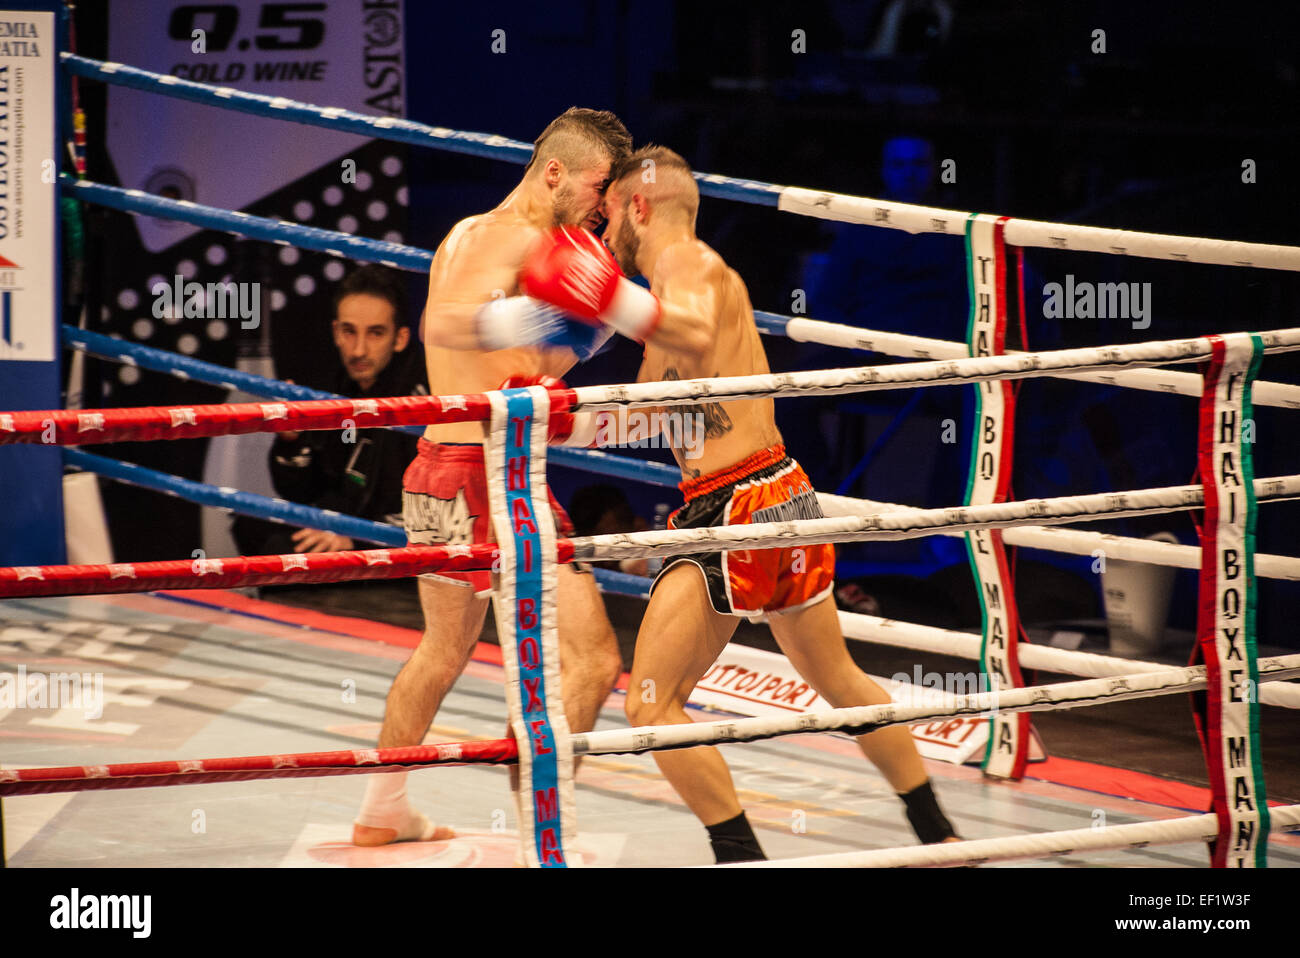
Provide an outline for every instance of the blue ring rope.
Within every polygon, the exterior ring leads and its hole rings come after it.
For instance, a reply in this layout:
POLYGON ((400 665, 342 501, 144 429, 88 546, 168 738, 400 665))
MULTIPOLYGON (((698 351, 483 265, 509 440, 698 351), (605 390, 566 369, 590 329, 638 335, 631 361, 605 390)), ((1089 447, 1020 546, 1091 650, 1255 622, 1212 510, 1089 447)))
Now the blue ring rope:
MULTIPOLYGON (((162 350, 116 339, 112 337, 64 324, 61 329, 64 345, 106 359, 122 361, 144 368, 218 386, 240 389, 253 395, 282 400, 310 400, 347 398, 328 392, 263 377, 162 350)), ((676 489, 681 477, 678 470, 664 463, 643 461, 592 449, 581 449, 556 446, 550 449, 549 460, 557 465, 676 489)), ((416 436, 423 436, 424 426, 389 427, 416 436)))
MULTIPOLYGON (((393 117, 370 116, 338 108, 326 108, 285 98, 253 94, 226 87, 216 87, 121 64, 113 64, 64 52, 60 54, 65 69, 79 76, 221 108, 409 144, 509 162, 522 165, 530 160, 533 145, 495 135, 453 130, 393 117)), ((714 174, 694 173, 702 195, 777 208, 783 186, 714 174)))
MULTIPOLYGON (((408 543, 404 531, 399 527, 246 492, 225 489, 87 452, 74 447, 64 447, 64 464, 108 478, 172 495, 201 504, 273 521, 323 530, 390 547, 403 547, 408 543)), ((597 568, 593 572, 603 592, 648 599, 651 578, 597 568)))
POLYGON ((427 250, 266 218, 185 201, 175 201, 151 194, 77 179, 62 172, 58 178, 64 194, 119 210, 186 222, 195 225, 243 236, 418 272, 427 272, 434 254, 427 250))
POLYGON ((391 546, 404 546, 408 543, 402 528, 243 491, 222 488, 161 472, 134 464, 89 453, 76 448, 65 448, 64 463, 102 476, 175 496, 203 505, 288 524, 326 530, 355 539, 391 546))

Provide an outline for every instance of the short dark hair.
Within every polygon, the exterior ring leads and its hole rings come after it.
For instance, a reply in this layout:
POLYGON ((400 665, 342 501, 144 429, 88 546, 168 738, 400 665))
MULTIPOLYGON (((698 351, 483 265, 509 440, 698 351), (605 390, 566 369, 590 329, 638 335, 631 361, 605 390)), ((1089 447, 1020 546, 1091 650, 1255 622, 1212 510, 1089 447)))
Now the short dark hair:
POLYGON ((656 167, 678 170, 689 177, 694 175, 688 162, 679 154, 667 147, 655 144, 646 144, 635 151, 627 154, 618 162, 612 165, 610 175, 610 183, 614 184, 632 175, 642 172, 646 160, 652 161, 656 167))
POLYGON ((546 150, 571 168, 580 168, 584 152, 594 149, 608 154, 611 164, 619 163, 631 149, 633 139, 620 119, 610 111, 600 111, 574 106, 550 122, 534 142, 534 149, 524 173, 530 172, 546 150))
POLYGON ((344 298, 351 295, 363 294, 386 300, 393 306, 395 329, 400 329, 405 322, 406 298, 404 285, 390 269, 374 264, 365 264, 356 269, 347 276, 340 285, 334 297, 335 317, 339 305, 344 298))

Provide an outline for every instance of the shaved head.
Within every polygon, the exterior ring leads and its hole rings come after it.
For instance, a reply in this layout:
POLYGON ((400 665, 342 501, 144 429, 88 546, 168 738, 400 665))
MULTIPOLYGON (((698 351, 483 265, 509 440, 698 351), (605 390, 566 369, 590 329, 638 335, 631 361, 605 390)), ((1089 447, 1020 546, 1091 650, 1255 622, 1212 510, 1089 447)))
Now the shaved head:
POLYGON ((692 227, 698 214, 699 192, 690 167, 683 157, 669 148, 651 144, 634 151, 611 169, 611 191, 615 191, 619 202, 625 206, 632 195, 639 194, 648 200, 652 209, 671 217, 683 217, 692 227))

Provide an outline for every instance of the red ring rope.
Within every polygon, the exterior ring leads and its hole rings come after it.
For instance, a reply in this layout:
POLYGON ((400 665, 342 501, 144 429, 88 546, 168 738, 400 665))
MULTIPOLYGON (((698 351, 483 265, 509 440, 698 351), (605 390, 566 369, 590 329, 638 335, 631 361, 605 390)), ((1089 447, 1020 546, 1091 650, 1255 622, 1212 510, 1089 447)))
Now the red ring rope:
POLYGON ((371 773, 386 768, 474 764, 508 764, 517 760, 518 748, 513 738, 473 742, 290 754, 29 769, 0 769, 0 795, 38 794, 99 789, 130 788, 288 777, 314 777, 343 774, 371 773))

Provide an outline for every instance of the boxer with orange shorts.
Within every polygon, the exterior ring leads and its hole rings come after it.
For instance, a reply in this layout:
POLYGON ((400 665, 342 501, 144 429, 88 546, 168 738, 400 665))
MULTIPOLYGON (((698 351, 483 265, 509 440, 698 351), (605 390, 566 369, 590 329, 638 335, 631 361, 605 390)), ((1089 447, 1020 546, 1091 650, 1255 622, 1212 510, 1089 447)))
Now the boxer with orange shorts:
MULTIPOLYGON (((526 292, 582 319, 603 324, 647 344, 638 382, 765 374, 769 369, 744 283, 718 254, 694 236, 699 194, 688 164, 673 151, 651 145, 635 152, 614 167, 605 200, 605 245, 580 229, 560 230, 526 262, 521 285, 526 292), (648 277, 650 291, 627 280, 623 273, 648 277)), ((835 708, 885 704, 891 697, 849 657, 831 593, 835 553, 829 544, 670 557, 656 581, 638 639, 625 708, 633 726, 687 723, 686 699, 731 638, 740 617, 766 618, 778 643, 802 677, 835 708)), ((786 456, 769 398, 670 407, 654 411, 648 422, 667 436, 683 473, 686 504, 672 516, 674 529, 820 517, 816 495, 800 467, 786 456)), ((715 747, 653 752, 657 764, 707 830, 718 863, 765 858, 738 800, 727 766, 715 747)), ((908 728, 896 725, 858 737, 859 746, 899 794, 917 838, 926 843, 957 840, 954 828, 940 809, 908 728)), ((591 435, 613 446, 635 433, 584 422, 571 432, 578 444, 591 435)), ((645 439, 643 414, 634 431, 645 439)))
MULTIPOLYGON (((795 548, 696 553, 668 557, 656 581, 656 586, 676 563, 688 562, 696 566, 704 576, 710 603, 717 613, 760 619, 767 613, 799 611, 826 599, 833 590, 835 554, 831 544, 815 544, 795 548)), ((783 444, 762 449, 734 465, 679 484, 687 503, 669 517, 669 528, 680 529, 823 518, 816 494, 801 467, 786 455, 783 444)))

